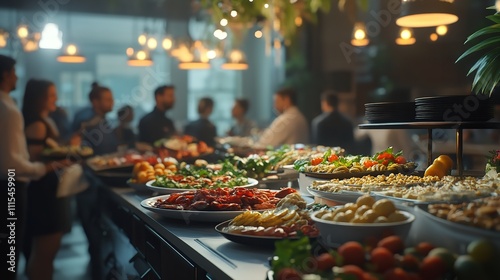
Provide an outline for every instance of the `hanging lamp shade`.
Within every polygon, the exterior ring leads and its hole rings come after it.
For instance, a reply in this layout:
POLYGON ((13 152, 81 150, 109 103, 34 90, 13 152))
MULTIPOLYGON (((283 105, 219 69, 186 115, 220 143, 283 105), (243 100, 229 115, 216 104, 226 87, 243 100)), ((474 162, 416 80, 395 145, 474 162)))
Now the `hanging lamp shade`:
POLYGON ((131 55, 126 63, 130 66, 139 67, 147 67, 153 65, 153 62, 150 56, 149 52, 148 52, 144 50, 139 50, 131 55))
POLYGON ((208 50, 205 47, 201 41, 198 40, 194 42, 192 47, 188 54, 182 55, 178 57, 180 61, 179 65, 179 69, 184 70, 194 70, 198 69, 199 70, 207 69, 211 68, 207 54, 208 50))
POLYGON ((247 70, 248 68, 248 64, 247 64, 245 56, 243 52, 237 49, 233 49, 229 54, 226 61, 221 67, 225 70, 247 70))
POLYGON ((454 23, 460 18, 453 12, 454 8, 453 0, 403 0, 401 6, 401 11, 400 16, 396 21, 396 25, 403 27, 419 28, 420 27, 433 27, 441 25, 446 25, 454 23))
POLYGON ((64 52, 60 55, 57 57, 57 61, 64 63, 82 63, 86 61, 86 57, 79 54, 78 53, 78 48, 73 44, 69 44, 65 49, 64 47, 64 52))

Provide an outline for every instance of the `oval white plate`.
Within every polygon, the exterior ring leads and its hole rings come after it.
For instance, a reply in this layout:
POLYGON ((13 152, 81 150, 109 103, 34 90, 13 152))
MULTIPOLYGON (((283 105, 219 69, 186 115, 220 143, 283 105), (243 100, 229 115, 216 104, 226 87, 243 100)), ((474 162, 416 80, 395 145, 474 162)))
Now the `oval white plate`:
MULTIPOLYGON (((181 192, 188 191, 197 190, 195 189, 188 189, 170 188, 155 186, 151 185, 157 180, 151 180, 146 183, 147 188, 156 192, 163 194, 168 194, 181 192)), ((251 178, 247 178, 248 180, 248 184, 241 186, 237 186, 240 187, 250 187, 258 185, 258 181, 255 179, 251 178)))

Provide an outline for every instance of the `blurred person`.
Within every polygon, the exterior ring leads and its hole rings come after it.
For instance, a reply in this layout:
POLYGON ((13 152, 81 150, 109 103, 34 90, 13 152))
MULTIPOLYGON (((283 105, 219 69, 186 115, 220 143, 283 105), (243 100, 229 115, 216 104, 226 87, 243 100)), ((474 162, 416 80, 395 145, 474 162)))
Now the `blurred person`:
MULTIPOLYGON (((109 88, 100 86, 96 86, 89 92, 89 100, 91 100, 93 116, 89 115, 90 119, 83 120, 78 131, 81 136, 82 144, 92 148, 95 155, 99 155, 117 152, 118 148, 118 141, 115 133, 109 122, 106 118, 107 114, 112 111, 114 103, 113 94, 109 88)), ((103 232, 101 224, 101 213, 99 187, 101 183, 87 170, 85 175, 90 184, 86 190, 76 195, 77 208, 77 214, 82 226, 88 241, 88 250, 90 257, 90 266, 92 279, 102 279, 103 262, 102 260, 101 243, 103 232)))
MULTIPOLYGON (((73 121, 71 125, 71 132, 74 133, 79 133, 82 123, 90 119, 94 116, 94 111, 92 106, 90 105, 89 105, 84 107, 75 113, 73 117, 73 121)), ((91 84, 91 90, 95 89, 95 88, 99 87, 99 85, 96 81, 91 84)), ((92 103, 91 99, 90 101, 89 99, 90 103, 92 103)))
MULTIPOLYGON (((46 175, 47 169, 41 162, 30 162, 24 132, 24 120, 17 106, 17 102, 9 94, 16 89, 17 77, 15 67, 16 61, 8 56, 0 55, 0 120, 0 129, 8 137, 0 137, 0 144, 1 153, 0 162, 0 167, 1 197, 3 201, 8 201, 9 196, 8 192, 12 192, 16 203, 16 223, 15 234, 18 239, 14 253, 15 264, 9 264, 9 268, 5 275, 8 279, 16 279, 16 275, 17 269, 16 265, 20 258, 20 251, 23 239, 25 220, 26 196, 26 186, 30 179, 38 179, 46 175), (12 177, 14 180, 14 189, 11 189, 12 183, 7 180, 12 177), (9 175, 9 170, 13 171, 9 175)), ((0 241, 2 252, 10 252, 10 246, 7 241, 10 230, 6 225, 2 225, 0 232, 0 241)), ((7 211, 2 211, 2 220, 7 221, 7 211)))
MULTIPOLYGON (((31 162, 26 142, 26 137, 24 131, 24 119, 21 112, 9 94, 16 89, 17 77, 15 67, 16 61, 8 56, 0 55, 0 120, 0 130, 5 136, 0 138, 0 197, 4 202, 15 198, 15 238, 14 265, 17 265, 20 259, 20 253, 23 246, 25 227, 27 199, 27 186, 30 180, 38 180, 48 173, 53 171, 58 166, 52 162, 48 163, 36 162, 31 162)), ((11 229, 5 224, 0 227, 0 251, 5 253, 4 257, 9 253, 12 246, 7 241, 11 229)), ((16 279, 18 267, 14 267, 8 262, 7 268, 4 261, 4 268, 6 272, 2 273, 2 279, 16 279)), ((3 221, 7 221, 7 211, 2 211, 0 217, 3 221)))
POLYGON ((257 128, 256 123, 246 118, 246 114, 249 108, 249 101, 246 99, 236 99, 231 112, 232 116, 236 121, 235 125, 231 127, 231 129, 227 132, 228 136, 238 136, 247 137, 252 136, 252 131, 257 128))
POLYGON ((91 102, 93 114, 90 118, 82 121, 79 130, 82 140, 82 144, 91 147, 93 150, 95 155, 101 155, 116 152, 118 143, 117 138, 109 122, 106 117, 107 114, 112 111, 114 103, 113 95, 110 89, 106 87, 98 86, 93 88, 89 94, 89 98, 91 102))
POLYGON ((204 97, 199 100, 198 105, 198 113, 200 117, 198 120, 188 123, 184 130, 184 134, 192 136, 196 138, 197 140, 204 141, 208 146, 213 147, 215 146, 215 137, 217 136, 216 129, 215 125, 208 119, 212 113, 214 105, 214 101, 208 97, 204 97))
POLYGON ((135 146, 136 136, 133 130, 130 128, 130 124, 133 120, 134 116, 134 112, 132 106, 126 105, 119 109, 117 113, 119 122, 119 125, 113 130, 117 138, 119 147, 123 147, 125 150, 134 148, 135 146))
MULTIPOLYGON (((59 179, 57 172, 50 172, 41 178, 30 182, 27 194, 28 198, 26 232, 26 243, 31 250, 28 249, 27 259, 27 275, 29 279, 51 279, 53 275, 53 263, 61 244, 62 236, 71 229, 70 204, 70 197, 56 197, 59 179)), ((31 160, 42 160, 42 153, 44 149, 51 148, 50 141, 58 142, 60 134, 54 121, 49 117, 49 113, 56 110, 57 93, 55 85, 51 81, 30 79, 27 83, 23 99, 22 110, 25 123, 25 135, 31 160)))
POLYGON ((293 89, 286 88, 277 91, 274 95, 274 108, 280 114, 263 133, 256 144, 256 147, 263 148, 270 146, 276 147, 286 144, 305 143, 309 143, 309 129, 307 120, 296 106, 297 94, 293 89))
POLYGON ((152 112, 149 113, 142 117, 139 123, 138 141, 152 145, 158 140, 171 137, 177 133, 173 121, 166 116, 166 112, 171 109, 172 109, 175 103, 175 87, 172 85, 164 85, 157 88, 154 92, 156 105, 152 112))
POLYGON ((354 143, 354 139, 353 126, 350 120, 341 113, 338 109, 339 99, 337 93, 333 91, 324 91, 321 96, 321 106, 322 114, 313 119, 312 124, 312 143, 317 145, 332 146, 340 146, 349 152, 352 150, 354 143))

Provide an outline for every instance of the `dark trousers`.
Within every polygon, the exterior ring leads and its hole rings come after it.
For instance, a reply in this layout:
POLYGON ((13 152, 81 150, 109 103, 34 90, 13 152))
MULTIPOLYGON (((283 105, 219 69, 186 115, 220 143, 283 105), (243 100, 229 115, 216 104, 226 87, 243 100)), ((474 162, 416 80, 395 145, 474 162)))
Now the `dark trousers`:
POLYGON ((0 273, 2 279, 15 280, 17 275, 19 275, 18 266, 23 244, 26 213, 27 194, 26 196, 27 184, 17 181, 10 182, 6 180, 0 180, 0 207, 2 207, 0 217, 0 260, 2 264, 0 273))
POLYGON ((77 214, 87 238, 89 246, 88 250, 90 257, 90 264, 92 280, 99 280, 103 278, 103 267, 101 247, 102 236, 101 219, 101 214, 99 194, 99 187, 95 180, 89 179, 90 185, 88 189, 76 195, 77 209, 77 214))

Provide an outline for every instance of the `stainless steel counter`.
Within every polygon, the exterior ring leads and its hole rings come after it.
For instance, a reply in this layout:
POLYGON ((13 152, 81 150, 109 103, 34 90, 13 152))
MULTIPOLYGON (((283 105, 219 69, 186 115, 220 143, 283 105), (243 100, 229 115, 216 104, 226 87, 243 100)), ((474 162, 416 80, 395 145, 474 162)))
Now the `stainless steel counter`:
MULTIPOLYGON (((208 279, 265 279, 268 268, 268 259, 273 253, 272 249, 264 248, 258 248, 237 244, 226 239, 214 230, 216 224, 167 219, 142 207, 139 202, 151 196, 138 193, 128 188, 109 188, 111 198, 144 223, 146 229, 158 235, 160 240, 165 241, 177 250, 180 255, 193 265, 205 271, 208 279)), ((148 234, 136 234, 135 243, 153 243, 148 240, 148 234), (145 241, 137 240, 137 236, 144 236, 145 241)), ((137 231, 137 225, 131 225, 131 232, 137 231)), ((145 258, 155 258, 150 254, 145 258)), ((154 259, 147 262, 155 262, 154 259)), ((159 275, 160 280, 164 278, 159 275)))

